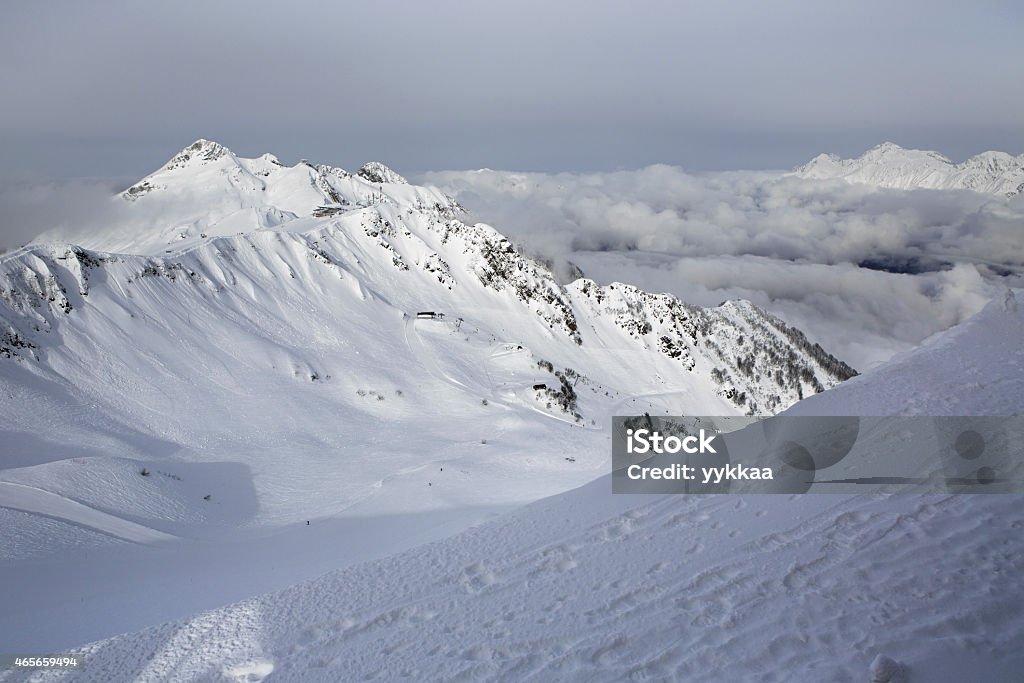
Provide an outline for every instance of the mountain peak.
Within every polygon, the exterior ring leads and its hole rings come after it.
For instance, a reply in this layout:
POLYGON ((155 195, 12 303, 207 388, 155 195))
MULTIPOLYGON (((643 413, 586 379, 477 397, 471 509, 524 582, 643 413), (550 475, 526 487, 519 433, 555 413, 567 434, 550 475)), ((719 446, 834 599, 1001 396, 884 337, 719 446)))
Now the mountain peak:
POLYGON ((265 153, 258 158, 258 159, 277 166, 284 166, 280 161, 276 155, 269 153, 265 153))
POLYGON ((228 148, 214 141, 200 138, 180 151, 165 164, 164 169, 172 169, 195 165, 200 165, 214 161, 232 153, 228 148))
POLYGON ((374 161, 371 161, 363 165, 357 173, 361 177, 366 180, 373 183, 382 183, 409 184, 405 178, 382 163, 374 161))
POLYGON ((978 154, 966 160, 962 165, 966 167, 979 168, 983 168, 996 173, 1019 168, 1024 166, 1024 155, 1017 157, 1005 152, 997 151, 987 151, 978 154))
POLYGON ((884 153, 902 151, 906 149, 899 145, 890 141, 886 141, 873 147, 867 152, 868 154, 873 152, 884 153))

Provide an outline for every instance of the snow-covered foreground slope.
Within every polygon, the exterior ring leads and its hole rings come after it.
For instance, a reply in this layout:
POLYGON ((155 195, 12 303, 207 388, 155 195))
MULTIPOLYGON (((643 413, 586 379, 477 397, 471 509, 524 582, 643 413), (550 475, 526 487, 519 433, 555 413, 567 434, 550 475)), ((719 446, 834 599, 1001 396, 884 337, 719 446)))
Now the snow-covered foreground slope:
POLYGON ((991 151, 976 155, 959 164, 936 152, 906 149, 892 143, 884 143, 869 150, 856 159, 842 159, 832 154, 821 154, 794 172, 797 176, 812 179, 841 179, 852 182, 897 189, 927 188, 932 189, 964 189, 1010 197, 1024 193, 1024 155, 1015 156, 1002 152, 991 151))
MULTIPOLYGON (((81 647, 88 665, 77 673, 8 674, 5 680, 517 680, 868 681, 871 663, 882 653, 900 662, 900 677, 873 679, 942 682, 1019 680, 1024 649, 1024 510, 1017 495, 847 496, 614 496, 606 476, 580 488, 530 505, 458 536, 182 621, 81 647)), ((957 378, 938 389, 956 389, 959 414, 987 414, 998 394, 1002 413, 1018 414, 1024 407, 1023 313, 1009 297, 994 304, 962 328, 940 336, 921 349, 828 394, 829 406, 844 414, 914 413, 931 406, 914 402, 939 377, 957 378)))
POLYGON ((561 287, 546 268, 518 254, 504 237, 486 225, 461 223, 459 206, 436 190, 411 185, 379 163, 354 173, 305 163, 286 168, 269 157, 242 160, 218 144, 200 140, 118 198, 130 219, 75 241, 36 243, 0 258, 0 579, 10 593, 0 608, 0 640, 12 649, 58 649, 197 612, 446 536, 512 508, 590 481, 607 468, 610 415, 641 412, 726 414, 776 412, 851 375, 852 371, 797 332, 741 300, 707 310, 619 283, 603 287, 585 279, 561 287))
POLYGON ((1021 309, 1020 294, 1007 290, 1004 295, 989 303, 981 312, 959 325, 935 336, 918 349, 897 356, 889 363, 844 384, 841 391, 814 396, 793 406, 786 413, 792 415, 912 415, 947 416, 970 415, 1018 415, 1024 412, 1024 313, 1021 309))

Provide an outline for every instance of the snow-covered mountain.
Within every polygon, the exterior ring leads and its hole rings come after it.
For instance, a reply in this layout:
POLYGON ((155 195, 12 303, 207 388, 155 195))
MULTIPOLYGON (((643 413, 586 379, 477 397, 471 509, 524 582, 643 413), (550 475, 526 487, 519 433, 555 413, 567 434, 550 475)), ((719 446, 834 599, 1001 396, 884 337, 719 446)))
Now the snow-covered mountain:
POLYGON ((810 179, 838 179, 886 188, 903 189, 927 188, 932 189, 963 189, 1009 197, 1024 193, 1024 155, 1014 156, 1003 152, 989 151, 974 156, 959 164, 936 152, 905 149, 889 141, 870 149, 857 159, 843 159, 833 154, 821 154, 794 171, 794 175, 810 179))
POLYGON ((489 225, 462 223, 460 206, 435 188, 412 186, 382 164, 368 164, 356 173, 305 162, 286 167, 268 154, 249 160, 202 139, 111 201, 119 208, 105 230, 50 236, 0 258, 0 539, 0 566, 13 595, 0 614, 0 638, 10 646, 58 648, 173 618, 453 533, 507 509, 587 482, 609 463, 609 417, 614 414, 771 414, 853 376, 853 370, 785 324, 741 300, 706 309, 619 283, 602 286, 583 278, 563 287, 546 267, 522 255, 489 225), (269 536, 290 548, 267 564, 260 555, 269 536), (157 584, 170 599, 145 600, 157 584))
MULTIPOLYGON (((448 539, 190 618, 84 646, 83 680, 244 680, 248 681, 445 680, 912 681, 1018 681, 1024 661, 1024 513, 1016 495, 794 496, 611 495, 607 476, 580 488, 560 494, 448 539)), ((925 414, 952 408, 960 415, 986 415, 997 405, 1004 415, 1024 411, 1024 312, 1009 293, 962 326, 940 335, 921 348, 794 409, 798 414, 925 414)), ((65 680, 52 670, 31 680, 65 680)))
POLYGON ((2 353, 25 357, 18 344, 38 346, 40 359, 50 345, 45 334, 56 326, 76 325, 75 304, 96 306, 87 296, 100 280, 123 301, 151 290, 142 283, 168 281, 177 284, 159 294, 166 309, 177 299, 199 297, 202 308, 216 308, 240 288, 254 299, 275 298, 281 276, 295 281, 284 288, 304 292, 348 279, 347 295, 329 303, 334 307, 353 297, 384 317, 428 310, 445 313, 448 320, 433 327, 446 329, 458 324, 487 325, 492 335, 522 317, 519 342, 541 337, 557 359, 571 366, 571 358, 591 350, 631 352, 625 376, 658 376, 705 407, 726 411, 773 412, 854 375, 852 370, 806 340, 802 334, 743 301, 730 301, 715 309, 699 309, 665 295, 655 295, 618 283, 603 287, 583 278, 563 288, 543 265, 520 255, 509 241, 489 226, 460 223, 461 206, 436 189, 413 186, 381 163, 366 164, 357 174, 304 161, 287 168, 270 155, 244 160, 217 143, 199 140, 117 198, 132 205, 128 219, 103 231, 73 236, 75 246, 46 243, 31 246, 3 260, 5 320, 11 342, 2 353), (500 309, 500 326, 488 320, 500 309))

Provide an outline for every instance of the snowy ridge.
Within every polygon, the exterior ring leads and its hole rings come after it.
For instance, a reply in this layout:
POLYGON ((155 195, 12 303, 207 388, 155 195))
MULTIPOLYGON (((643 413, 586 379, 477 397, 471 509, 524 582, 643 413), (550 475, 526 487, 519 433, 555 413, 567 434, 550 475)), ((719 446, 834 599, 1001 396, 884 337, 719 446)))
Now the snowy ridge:
MULTIPOLYGON (((650 358, 654 375, 664 384, 692 391, 726 410, 750 413, 773 412, 855 375, 852 369, 809 343, 800 334, 746 302, 729 302, 714 310, 689 306, 668 295, 652 295, 622 283, 601 287, 586 279, 562 288, 547 268, 516 253, 510 242, 486 225, 471 226, 436 215, 410 217, 395 206, 381 204, 322 220, 290 222, 302 232, 259 231, 243 236, 214 238, 174 255, 156 257, 108 254, 54 243, 19 251, 0 261, 0 322, 4 327, 0 355, 45 363, 49 349, 64 353, 69 335, 96 336, 82 328, 75 310, 97 304, 89 296, 99 282, 108 288, 101 300, 135 315, 139 295, 150 300, 158 318, 173 316, 175 298, 190 302, 188 317, 207 312, 214 321, 220 317, 213 312, 238 296, 254 302, 281 289, 283 277, 290 292, 307 288, 324 292, 322 278, 349 282, 338 286, 362 300, 374 292, 374 304, 384 317, 400 317, 421 310, 456 311, 461 319, 475 326, 487 323, 492 311, 502 310, 508 320, 519 319, 517 343, 535 337, 534 348, 553 347, 548 356, 593 378, 608 370, 588 367, 588 351, 633 349, 629 370, 636 371, 650 358), (255 256, 238 262, 238 253, 255 256)), ((508 336, 510 326, 486 325, 491 335, 508 336)), ((338 305, 315 296, 309 307, 338 305)))
POLYGON ((359 169, 358 174, 361 177, 372 183, 380 183, 409 184, 406 179, 383 164, 379 162, 368 162, 359 169))
POLYGON ((125 190, 118 198, 131 204, 127 217, 103 231, 80 234, 69 232, 45 234, 40 240, 68 240, 94 250, 151 254, 179 251, 215 236, 235 235, 260 228, 277 228, 297 218, 328 216, 363 207, 384 203, 418 209, 430 208, 454 217, 461 209, 455 201, 435 189, 408 185, 404 178, 377 161, 364 165, 356 175, 336 167, 303 161, 287 167, 270 153, 254 158, 239 157, 220 144, 202 139, 183 149, 161 168, 125 190))
POLYGON ((974 156, 959 164, 936 152, 905 149, 893 143, 887 142, 870 149, 857 159, 842 159, 832 154, 822 154, 794 171, 794 175, 810 179, 838 179, 886 188, 903 189, 927 188, 932 189, 964 189, 1010 197, 1024 193, 1024 155, 1014 156, 1003 152, 989 151, 974 156))
MULTIPOLYGON (((74 680, 236 680, 327 681, 406 677, 418 680, 548 680, 827 681, 898 680, 939 682, 1016 680, 1024 660, 1019 645, 1024 635, 1024 515, 1017 496, 613 496, 606 476, 581 488, 543 500, 458 536, 187 619, 78 648, 90 664, 74 680)), ((993 357, 984 341, 1018 339, 1024 318, 1012 293, 960 328, 939 336, 921 349, 820 397, 845 415, 867 410, 865 387, 877 384, 882 398, 874 414, 909 405, 908 413, 930 409, 912 401, 939 375, 955 376, 963 357, 978 371, 961 377, 957 395, 960 414, 986 414, 994 390, 1001 392, 1005 411, 1019 414, 1024 404, 1024 356, 1020 343, 993 357), (1002 380, 1012 382, 1009 392, 995 386, 1002 380)), ((7 675, 3 680, 67 680, 59 671, 7 675)))
MULTIPOLYGON (((371 162, 354 175, 334 167, 301 163, 285 168, 271 155, 243 160, 218 143, 200 139, 180 152, 160 169, 122 193, 140 219, 99 234, 75 236, 80 247, 56 245, 19 253, 32 276, 7 257, 3 271, 11 306, 27 291, 69 313, 68 286, 87 295, 89 271, 125 257, 88 250, 123 251, 150 256, 151 262, 134 261, 138 274, 125 276, 125 285, 149 274, 184 272, 216 289, 231 286, 210 263, 252 241, 251 230, 268 230, 277 234, 277 245, 299 240, 314 258, 338 271, 352 270, 363 286, 383 291, 395 286, 420 290, 428 296, 407 301, 401 311, 458 304, 459 311, 473 310, 478 295, 466 293, 474 302, 463 306, 456 288, 485 289, 499 293, 504 304, 527 308, 550 328, 582 346, 586 327, 595 332, 605 326, 577 319, 581 307, 592 317, 612 316, 621 330, 615 339, 598 341, 619 348, 623 331, 631 346, 663 353, 691 372, 698 370, 717 385, 716 393, 746 413, 774 412, 811 393, 818 392, 854 375, 854 371, 748 304, 731 303, 718 309, 701 310, 664 295, 650 295, 625 285, 602 287, 586 280, 563 288, 547 267, 518 253, 509 240, 485 224, 468 225, 458 220, 463 207, 436 189, 412 186, 381 163, 371 162), (788 363, 782 377, 772 369, 782 358, 788 363), (74 283, 57 277, 66 269, 74 283), (395 277, 392 269, 412 274, 395 277), (233 242, 213 241, 230 235, 233 242), (367 248, 368 241, 381 249, 367 248)), ((268 255, 258 267, 272 271, 292 258, 291 254, 268 255)), ((32 324, 47 330, 53 321, 31 312, 32 324)), ((11 333, 31 336, 31 330, 19 331, 11 320, 11 333)), ((288 275, 295 278, 296 269, 289 265, 288 275)))

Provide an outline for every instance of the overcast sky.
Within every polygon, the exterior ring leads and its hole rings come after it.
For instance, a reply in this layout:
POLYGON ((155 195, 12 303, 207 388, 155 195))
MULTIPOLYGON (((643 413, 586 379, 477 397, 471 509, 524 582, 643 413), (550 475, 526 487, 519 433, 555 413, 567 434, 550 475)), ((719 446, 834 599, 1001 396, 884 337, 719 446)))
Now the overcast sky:
POLYGON ((551 2, 430 2, 199 3, 73 2, 5 3, 0 23, 1 177, 143 176, 198 136, 216 139, 246 157, 270 150, 289 163, 303 157, 351 168, 377 158, 408 174, 434 169, 490 168, 555 171, 613 170, 663 162, 697 170, 791 167, 824 150, 852 156, 883 140, 941 151, 957 160, 988 148, 1024 153, 1024 2, 763 2, 551 2))

